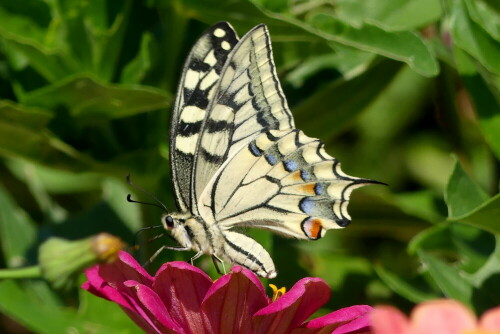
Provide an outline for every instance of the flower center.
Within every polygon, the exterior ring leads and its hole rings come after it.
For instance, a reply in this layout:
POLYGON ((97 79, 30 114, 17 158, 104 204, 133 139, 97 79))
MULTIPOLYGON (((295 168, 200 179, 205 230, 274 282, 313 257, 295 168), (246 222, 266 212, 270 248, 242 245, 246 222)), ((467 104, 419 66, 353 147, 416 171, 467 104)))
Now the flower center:
POLYGON ((474 330, 467 330, 461 333, 462 334, 500 334, 500 331, 498 330, 488 330, 480 329, 476 329, 474 330))
MULTIPOLYGON (((279 289, 278 289, 276 285, 272 284, 269 284, 269 285, 273 291, 272 302, 274 302, 280 297, 286 293, 286 289, 287 288, 283 287, 279 289)), ((486 333, 484 334, 488 334, 490 333, 486 333)))

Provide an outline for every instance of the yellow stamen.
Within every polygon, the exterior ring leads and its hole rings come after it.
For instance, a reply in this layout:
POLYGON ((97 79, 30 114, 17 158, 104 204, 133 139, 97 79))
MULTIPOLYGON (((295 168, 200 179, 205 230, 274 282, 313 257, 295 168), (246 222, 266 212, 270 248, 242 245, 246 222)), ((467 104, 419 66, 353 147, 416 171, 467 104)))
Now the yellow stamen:
POLYGON ((462 332, 462 334, 500 334, 500 331, 496 330, 491 330, 478 329, 474 330, 467 330, 462 332))
POLYGON ((276 285, 272 284, 269 284, 269 285, 273 291, 272 303, 273 302, 275 302, 279 297, 283 296, 286 292, 286 288, 284 287, 278 289, 276 285))

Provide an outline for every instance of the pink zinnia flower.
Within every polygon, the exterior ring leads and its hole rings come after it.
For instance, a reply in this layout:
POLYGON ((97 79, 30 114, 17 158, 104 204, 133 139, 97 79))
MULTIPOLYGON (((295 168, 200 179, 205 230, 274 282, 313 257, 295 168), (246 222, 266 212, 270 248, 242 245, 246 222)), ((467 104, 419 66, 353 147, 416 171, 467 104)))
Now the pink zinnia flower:
POLYGON ((166 262, 152 278, 129 254, 122 251, 115 263, 95 266, 85 271, 89 281, 84 283, 83 288, 96 295, 119 304, 132 319, 147 333, 271 333, 275 334, 286 333, 300 334, 329 333, 341 334, 350 333, 369 333, 368 313, 372 307, 364 305, 351 306, 312 320, 306 321, 312 314, 328 301, 330 294, 330 289, 324 281, 318 278, 305 278, 300 280, 286 293, 274 301, 267 297, 263 286, 255 274, 248 270, 238 266, 233 267, 232 272, 213 282, 208 275, 199 269, 185 262, 166 262))
POLYGON ((409 319, 401 311, 389 306, 384 306, 376 307, 370 315, 372 328, 375 334, 500 334, 500 306, 485 312, 478 321, 472 312, 462 304, 454 300, 441 299, 433 301, 425 302, 417 306, 412 312, 409 319))

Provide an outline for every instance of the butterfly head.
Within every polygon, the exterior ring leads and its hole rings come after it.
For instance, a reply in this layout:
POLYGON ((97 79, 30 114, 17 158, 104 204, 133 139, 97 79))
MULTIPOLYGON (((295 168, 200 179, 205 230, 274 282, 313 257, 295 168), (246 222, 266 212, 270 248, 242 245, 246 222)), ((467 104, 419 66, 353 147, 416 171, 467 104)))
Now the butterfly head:
POLYGON ((178 213, 167 213, 162 216, 161 222, 165 230, 169 231, 171 236, 176 240, 181 247, 188 248, 192 248, 192 241, 194 237, 192 228, 189 222, 190 222, 189 215, 178 213))
POLYGON ((166 231, 167 230, 172 230, 177 226, 175 225, 179 225, 179 221, 177 221, 169 214, 164 214, 162 218, 162 224, 166 231))

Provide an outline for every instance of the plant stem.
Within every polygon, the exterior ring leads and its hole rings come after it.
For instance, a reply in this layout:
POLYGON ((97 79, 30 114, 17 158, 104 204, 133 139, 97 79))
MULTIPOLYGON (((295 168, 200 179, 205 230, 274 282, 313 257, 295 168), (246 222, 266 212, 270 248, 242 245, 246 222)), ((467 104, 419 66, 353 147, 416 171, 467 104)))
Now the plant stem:
POLYGON ((42 273, 41 268, 40 266, 30 266, 32 267, 28 267, 16 269, 0 269, 0 278, 5 279, 10 279, 33 278, 37 278, 42 277, 42 273))

